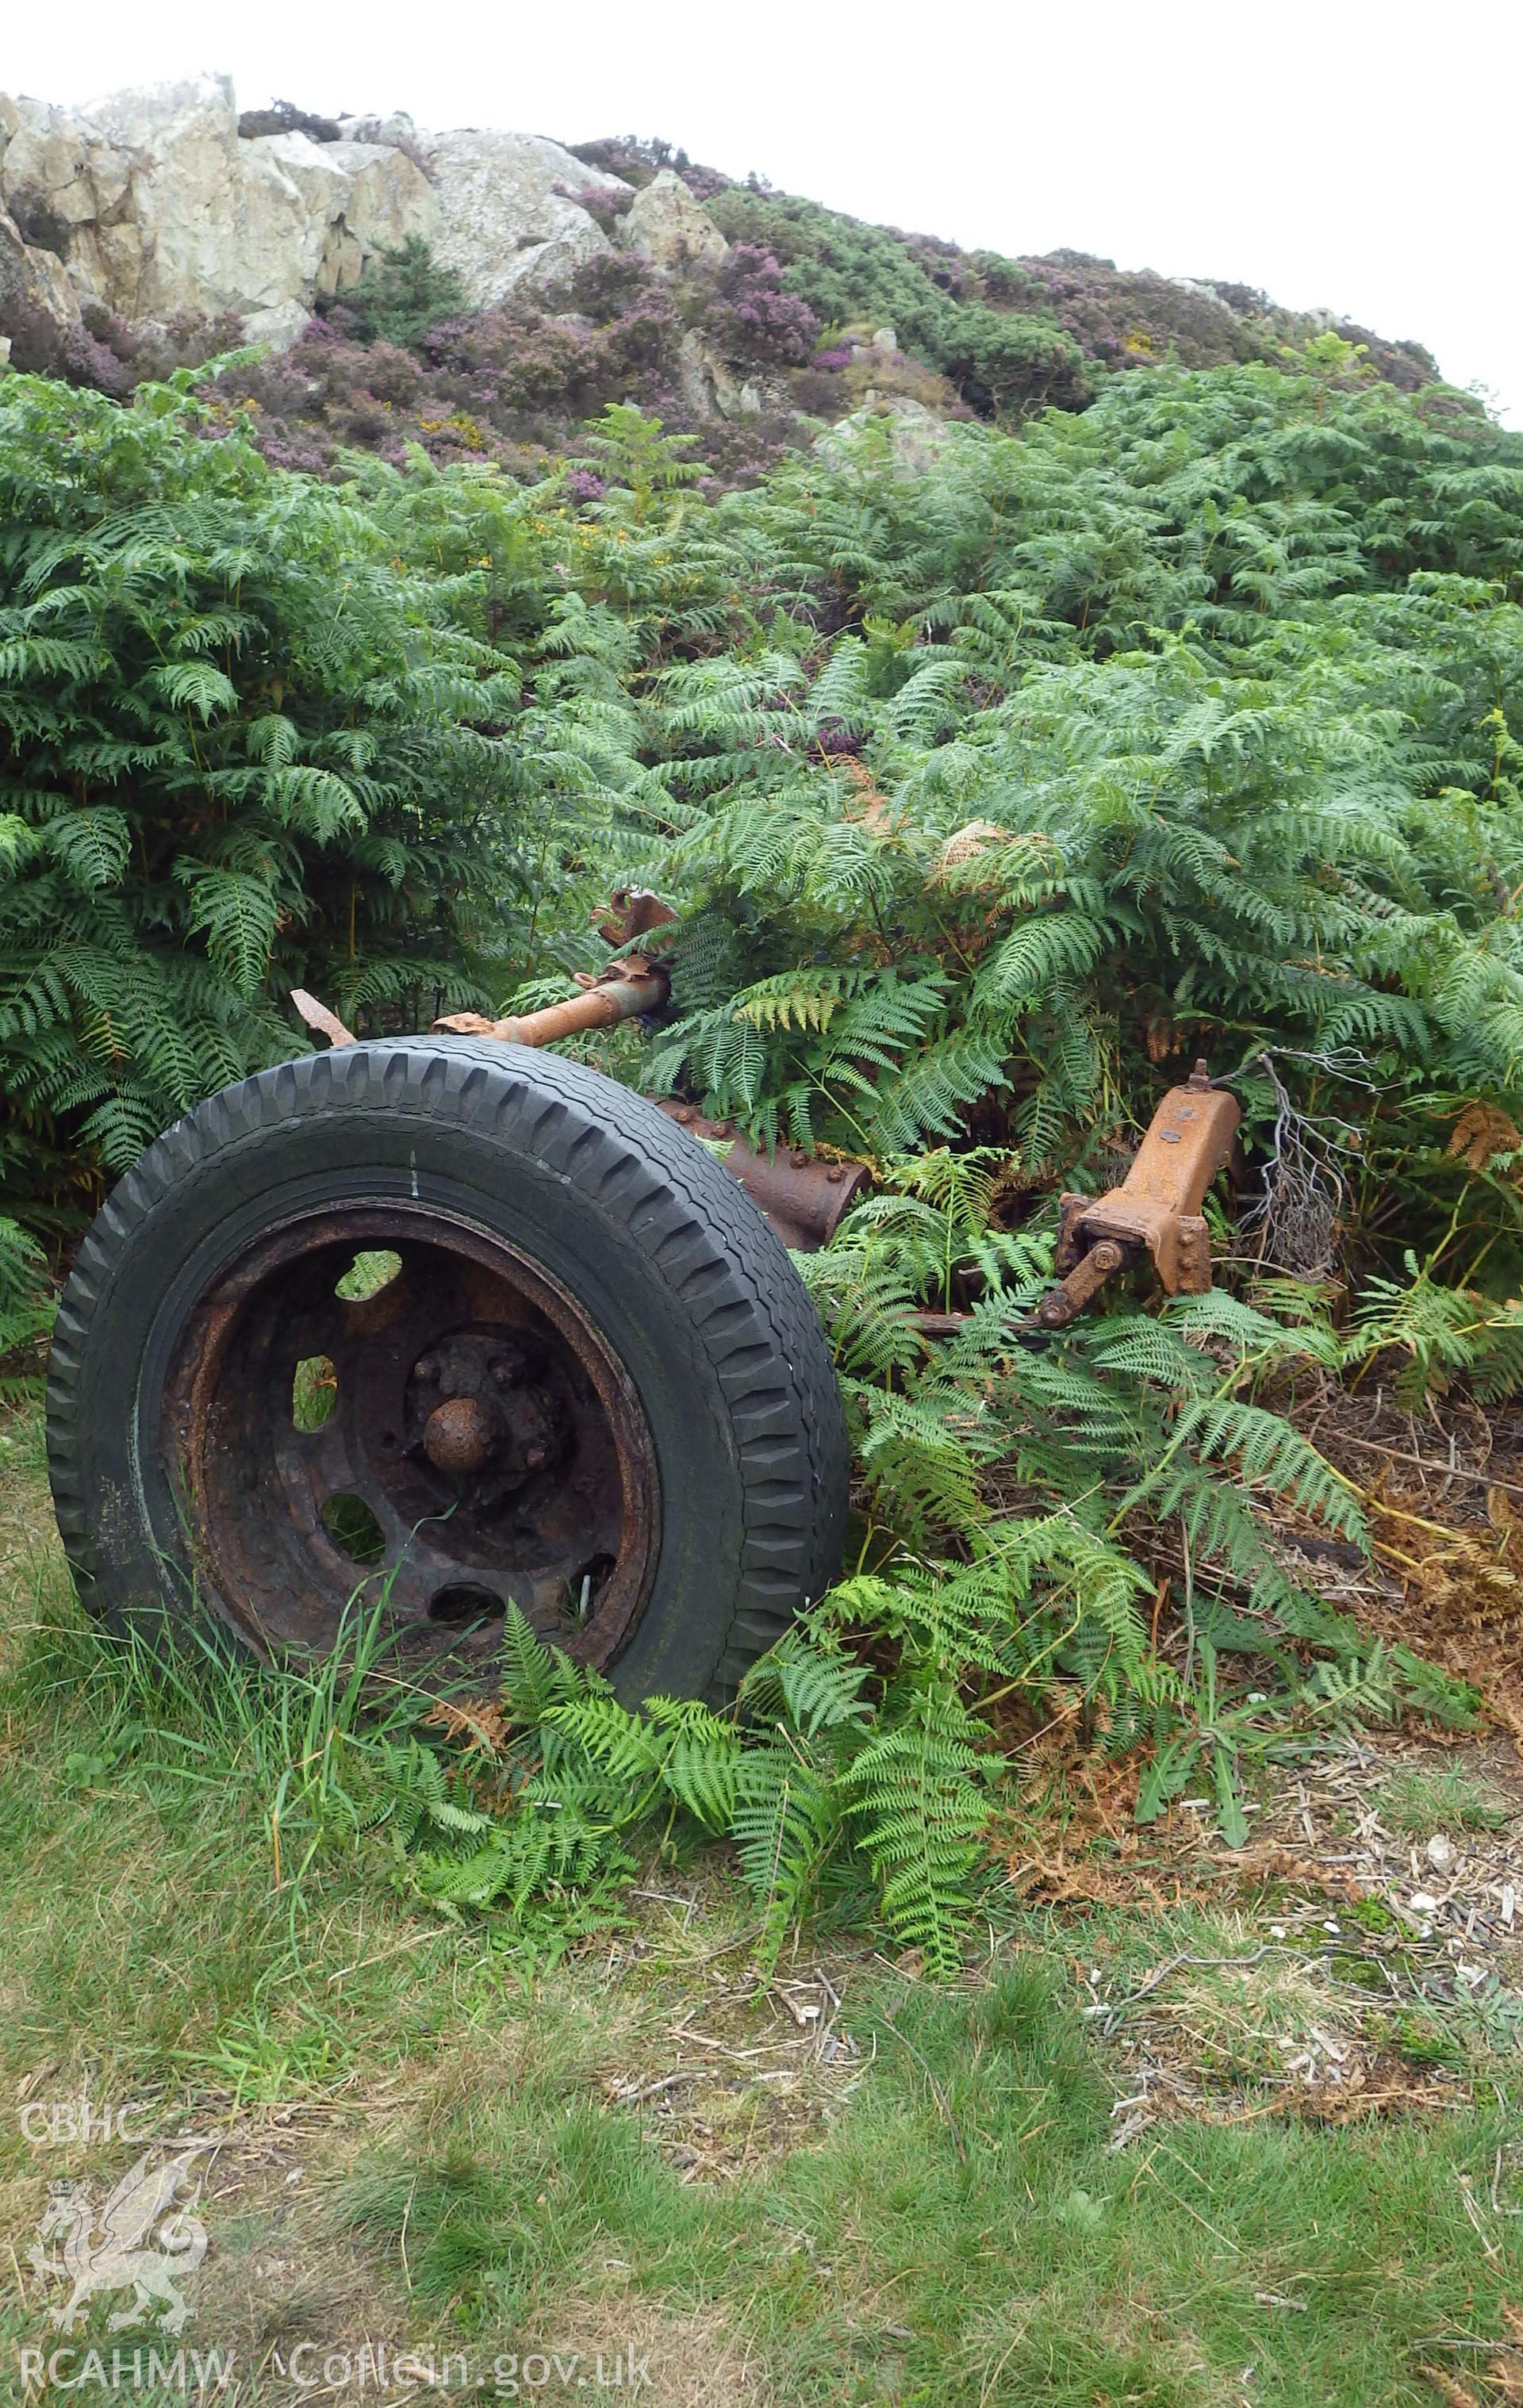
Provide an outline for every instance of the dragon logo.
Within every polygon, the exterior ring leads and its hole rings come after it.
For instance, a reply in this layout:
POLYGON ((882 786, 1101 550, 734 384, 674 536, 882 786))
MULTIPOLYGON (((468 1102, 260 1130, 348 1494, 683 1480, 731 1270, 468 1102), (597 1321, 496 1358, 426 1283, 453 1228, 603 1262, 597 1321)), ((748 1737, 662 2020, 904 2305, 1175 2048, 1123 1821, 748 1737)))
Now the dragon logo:
POLYGON ((73 2332, 93 2295, 131 2288, 134 2300, 107 2320, 113 2332, 144 2323, 153 2303, 161 2305, 156 2323, 165 2334, 179 2335, 190 2312, 177 2284, 199 2266, 208 2247, 207 2231, 192 2212, 200 2200, 201 2184, 192 2182, 190 2160, 180 2156, 152 2166, 146 2152, 96 2209, 89 2183, 63 2181, 50 2185, 49 2201, 29 2260, 39 2283, 70 2285, 70 2297, 49 2314, 62 2331, 73 2332))

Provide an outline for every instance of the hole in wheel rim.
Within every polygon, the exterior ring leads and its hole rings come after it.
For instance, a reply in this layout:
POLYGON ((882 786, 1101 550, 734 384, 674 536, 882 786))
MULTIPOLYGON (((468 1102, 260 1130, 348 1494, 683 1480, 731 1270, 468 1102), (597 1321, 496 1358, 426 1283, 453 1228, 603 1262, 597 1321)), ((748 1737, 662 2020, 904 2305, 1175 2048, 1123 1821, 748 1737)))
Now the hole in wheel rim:
POLYGON ((341 1493, 329 1498, 321 1509, 320 1521, 335 1543, 354 1564, 367 1568, 380 1563, 384 1556, 386 1542, 384 1530, 363 1498, 354 1493, 341 1493))
POLYGON ((452 1627, 462 1627, 474 1623, 502 1619, 504 1610, 502 1600, 488 1589, 467 1583, 453 1583, 438 1591, 429 1601, 428 1616, 431 1621, 452 1627))
POLYGON ((596 1599, 616 1566, 614 1558, 605 1553, 589 1559, 572 1578, 571 1609, 579 1624, 584 1626, 596 1611, 596 1599))
POLYGON ((294 1426, 302 1432, 312 1432, 325 1426, 332 1417, 337 1406, 337 1372, 331 1357, 324 1354, 307 1357, 297 1362, 293 1381, 292 1415, 294 1426))
POLYGON ((344 1301, 362 1301, 376 1294, 399 1274, 402 1268, 401 1257, 394 1249, 379 1249, 357 1254, 342 1276, 335 1283, 335 1295, 344 1301))

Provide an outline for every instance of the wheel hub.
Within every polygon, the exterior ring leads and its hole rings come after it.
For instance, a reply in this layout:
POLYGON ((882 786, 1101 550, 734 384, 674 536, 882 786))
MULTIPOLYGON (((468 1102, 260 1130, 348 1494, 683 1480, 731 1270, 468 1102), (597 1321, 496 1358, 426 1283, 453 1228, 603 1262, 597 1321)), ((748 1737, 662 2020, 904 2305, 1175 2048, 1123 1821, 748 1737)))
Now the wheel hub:
POLYGON ((559 1399, 540 1375, 543 1366, 524 1344, 506 1339, 501 1329, 458 1333, 419 1358, 409 1384, 409 1419, 422 1418, 422 1443, 431 1462, 440 1470, 467 1479, 490 1472, 501 1494, 563 1461, 571 1435, 559 1399))
POLYGON ((159 1437, 193 1540, 198 1580, 263 1647, 332 1648, 351 1599, 379 1611, 407 1665, 495 1654, 510 1599, 545 1637, 594 1664, 612 1658, 645 1604, 659 1551, 659 1497, 652 1439, 637 1394, 602 1334, 569 1292, 503 1240, 431 1210, 375 1204, 309 1214, 271 1231, 222 1271, 186 1320, 165 1395, 159 1437))

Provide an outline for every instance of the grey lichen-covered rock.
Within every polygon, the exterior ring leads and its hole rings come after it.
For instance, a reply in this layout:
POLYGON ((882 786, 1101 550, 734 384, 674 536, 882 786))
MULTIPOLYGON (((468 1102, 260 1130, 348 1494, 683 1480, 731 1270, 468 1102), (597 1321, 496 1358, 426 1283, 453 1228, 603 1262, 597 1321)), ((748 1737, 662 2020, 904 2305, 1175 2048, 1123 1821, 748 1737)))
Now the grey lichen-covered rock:
POLYGON ((317 289, 329 293, 358 280, 368 264, 386 251, 399 250, 410 236, 437 246, 443 227, 442 213, 437 193, 414 155, 381 141, 352 138, 323 147, 323 156, 338 166, 347 178, 347 191, 339 214, 330 222, 325 251, 317 277, 317 289))
MULTIPOLYGON (((98 239, 115 213, 96 209, 83 242, 67 246, 66 264, 81 290, 128 318, 162 321, 179 312, 237 311, 254 337, 288 338, 306 315, 304 304, 323 255, 327 221, 342 198, 343 180, 321 169, 321 148, 297 135, 240 143, 232 82, 224 77, 205 77, 177 84, 120 93, 79 112, 77 122, 94 146, 127 163, 132 239, 114 243, 98 239)), ((7 192, 11 184, 9 153, 3 172, 7 192)))
POLYGON ((3 170, 7 195, 17 204, 22 219, 49 220, 61 228, 84 222, 99 213, 90 173, 91 152, 79 128, 62 111, 23 95, 7 104, 8 136, 5 148, 3 170))
MULTIPOLYGON (((227 308, 237 275, 231 256, 237 126, 231 82, 206 76, 158 87, 124 90, 75 113, 73 122, 95 167, 93 208, 82 217, 62 254, 78 293, 128 318, 163 318, 177 310, 227 308)), ((9 154, 3 171, 7 199, 17 187, 9 154)))
MULTIPOLYGON (((78 327, 81 302, 100 304, 132 322, 162 323, 181 313, 242 316, 251 338, 283 346, 301 333, 315 297, 354 282, 380 255, 418 236, 460 274, 472 301, 491 304, 524 285, 541 292, 611 247, 601 227, 575 196, 594 190, 616 210, 634 199, 628 184, 593 170, 545 136, 485 130, 429 136, 403 115, 342 120, 338 141, 293 129, 241 137, 231 79, 208 75, 121 93, 75 111, 0 93, 0 337, 21 336, 26 356, 38 355, 38 330, 78 327)), ((675 208, 698 212, 678 179, 675 208)))
POLYGON ((130 164, 112 145, 58 109, 29 97, 0 96, 0 201, 7 230, 0 239, 0 331, 11 337, 22 364, 42 367, 57 364, 59 343, 79 327, 81 301, 103 292, 104 266, 100 236, 106 227, 118 228, 130 205, 130 164))
POLYGON ((592 170, 561 145, 539 136, 483 129, 424 137, 423 147, 442 219, 434 249, 441 264, 458 272, 472 301, 493 305, 522 286, 541 292, 611 247, 595 219, 569 194, 589 190, 620 204, 631 190, 622 179, 592 170))
POLYGON ((677 273, 692 263, 722 259, 729 248, 724 236, 678 174, 665 167, 637 194, 622 223, 622 237, 625 245, 666 272, 677 273))
POLYGON ((964 439, 963 430, 910 395, 867 392, 860 408, 821 432, 812 447, 835 466, 850 465, 864 441, 885 447, 892 466, 903 477, 923 474, 945 450, 964 439))
MULTIPOLYGON (((415 159, 376 142, 315 142, 304 132, 238 138, 238 109, 227 77, 202 77, 190 84, 165 84, 151 92, 121 92, 79 114, 79 124, 128 167, 130 212, 108 208, 96 175, 96 208, 67 249, 67 265, 76 288, 136 321, 163 321, 180 310, 238 312, 254 342, 294 342, 309 315, 314 294, 353 282, 381 250, 438 231, 438 201, 415 159)), ((0 175, 9 186, 9 150, 0 175)))
POLYGON ((338 121, 341 136, 346 141, 417 151, 424 138, 410 115, 401 110, 384 116, 373 115, 341 119, 338 121))

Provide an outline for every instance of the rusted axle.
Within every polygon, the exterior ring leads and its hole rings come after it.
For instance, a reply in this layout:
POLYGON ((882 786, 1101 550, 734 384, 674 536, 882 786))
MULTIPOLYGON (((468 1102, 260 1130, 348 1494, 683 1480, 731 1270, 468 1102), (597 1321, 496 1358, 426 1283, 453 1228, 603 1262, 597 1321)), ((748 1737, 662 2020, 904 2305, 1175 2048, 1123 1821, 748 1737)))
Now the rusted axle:
POLYGON ((470 1012, 444 1016, 434 1024, 437 1029, 453 1033, 480 1035, 533 1047, 541 1047, 576 1034, 605 1027, 663 1009, 670 988, 667 973, 635 956, 613 966, 596 981, 582 984, 578 995, 527 1015, 493 1019, 470 1012))
MULTIPOLYGON (((1144 1250, 1151 1254, 1166 1293, 1204 1293, 1212 1286, 1209 1232, 1200 1210, 1208 1188, 1229 1154, 1241 1115, 1234 1096, 1212 1085, 1205 1062, 1198 1061, 1189 1079, 1163 1097, 1124 1181, 1097 1199, 1067 1193, 1060 1199, 1060 1230, 1054 1265, 1061 1276, 1025 1326, 1034 1342, 1071 1323, 1109 1279, 1144 1250)), ((787 1247, 814 1252, 828 1241, 870 1176, 864 1165, 813 1159, 800 1151, 757 1154, 728 1123, 708 1122, 693 1104, 664 1098, 657 1107, 700 1140, 726 1146, 724 1166, 750 1195, 787 1247)), ((637 953, 616 959, 600 976, 578 975, 578 994, 535 1012, 496 1019, 470 1012, 446 1016, 434 1024, 439 1030, 537 1047, 665 1009, 670 981, 664 966, 637 953)), ((594 922, 610 945, 626 946, 676 919, 670 908, 646 889, 620 889, 594 922)), ((292 997, 304 1020, 337 1046, 355 1042, 352 1033, 316 999, 298 989, 292 997)), ((926 1335, 947 1335, 962 1316, 927 1314, 920 1319, 926 1335)))
MULTIPOLYGON (((668 1098, 657 1107, 697 1138, 725 1148, 723 1166, 743 1186, 786 1246, 795 1251, 815 1251, 826 1244, 870 1175, 863 1165, 817 1160, 797 1150, 758 1154, 729 1124, 706 1121, 695 1106, 668 1098)), ((626 953, 596 978, 579 973, 575 996, 534 1012, 495 1019, 470 1012, 446 1015, 433 1025, 442 1032, 481 1036, 535 1048, 663 1010, 670 993, 666 967, 639 953, 626 953)), ((616 890, 606 910, 594 915, 598 932, 611 946, 626 946, 676 920, 673 910, 647 889, 616 890)), ((292 998, 305 1023, 338 1047, 356 1042, 353 1034, 325 1005, 300 989, 292 998)), ((453 1427, 439 1434, 439 1444, 464 1444, 468 1440, 453 1427)))
POLYGON ((783 1240, 793 1251, 814 1252, 826 1246, 871 1175, 862 1163, 834 1162, 781 1148, 772 1155, 755 1153, 728 1123, 715 1123, 702 1117, 694 1105, 664 1098, 657 1108, 695 1136, 710 1143, 727 1145, 722 1165, 748 1193, 783 1240))

